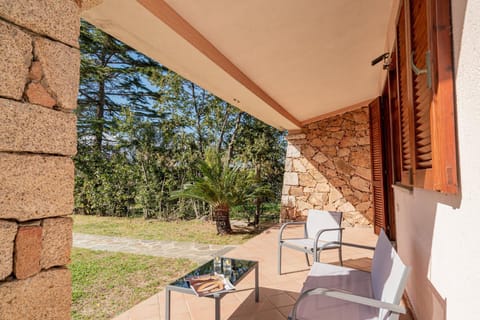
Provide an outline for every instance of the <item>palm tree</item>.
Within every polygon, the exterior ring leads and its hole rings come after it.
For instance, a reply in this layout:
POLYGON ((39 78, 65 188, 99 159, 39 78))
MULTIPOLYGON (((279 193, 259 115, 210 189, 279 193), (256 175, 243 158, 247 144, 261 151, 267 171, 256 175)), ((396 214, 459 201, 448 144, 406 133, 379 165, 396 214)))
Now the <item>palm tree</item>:
POLYGON ((258 184, 252 171, 248 170, 237 164, 231 165, 222 159, 222 155, 213 149, 207 149, 205 155, 205 160, 199 160, 198 169, 202 176, 190 184, 184 185, 183 189, 173 193, 172 197, 177 198, 182 197, 200 200, 208 203, 212 206, 218 234, 232 234, 229 215, 231 207, 241 204, 256 197, 260 193, 264 193, 268 192, 269 188, 258 184))

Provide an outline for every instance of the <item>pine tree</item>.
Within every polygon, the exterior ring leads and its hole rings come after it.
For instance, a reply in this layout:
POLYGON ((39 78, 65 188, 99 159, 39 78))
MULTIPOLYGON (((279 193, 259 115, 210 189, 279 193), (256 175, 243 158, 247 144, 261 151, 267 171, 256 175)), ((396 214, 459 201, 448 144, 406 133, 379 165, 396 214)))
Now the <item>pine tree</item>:
POLYGON ((79 95, 77 112, 79 121, 78 126, 79 139, 85 145, 92 145, 99 151, 103 151, 103 147, 110 142, 113 119, 119 117, 123 106, 127 106, 138 116, 148 117, 154 119, 158 113, 151 107, 159 96, 159 90, 148 79, 155 76, 164 70, 159 64, 84 21, 82 21, 80 39, 81 62, 79 95))

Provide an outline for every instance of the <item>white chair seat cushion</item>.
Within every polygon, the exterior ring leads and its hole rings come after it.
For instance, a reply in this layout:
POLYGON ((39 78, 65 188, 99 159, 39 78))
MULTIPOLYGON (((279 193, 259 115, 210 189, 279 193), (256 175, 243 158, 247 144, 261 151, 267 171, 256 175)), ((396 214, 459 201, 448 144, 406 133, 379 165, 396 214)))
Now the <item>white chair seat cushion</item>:
MULTIPOLYGON (((371 286, 371 277, 370 273, 354 269, 321 263, 314 263, 301 291, 303 292, 307 290, 321 287, 345 291, 354 294, 372 298, 373 294, 371 286)), ((297 319, 305 320, 316 319, 327 320, 332 319, 356 319, 369 320, 378 319, 378 309, 337 299, 319 295, 316 295, 307 297, 299 303, 297 311, 297 319)))
MULTIPOLYGON (((286 239, 282 240, 284 246, 291 247, 306 249, 310 251, 313 251, 314 241, 314 239, 302 238, 295 238, 293 239, 286 239)), ((338 248, 339 246, 338 244, 334 244, 319 240, 317 246, 319 248, 323 249, 338 248)))

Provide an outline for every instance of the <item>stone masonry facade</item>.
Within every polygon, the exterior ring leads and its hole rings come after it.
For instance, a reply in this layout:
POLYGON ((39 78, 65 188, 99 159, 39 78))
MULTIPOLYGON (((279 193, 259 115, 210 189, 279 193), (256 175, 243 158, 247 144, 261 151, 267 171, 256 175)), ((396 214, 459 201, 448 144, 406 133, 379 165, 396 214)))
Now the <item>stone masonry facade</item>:
POLYGON ((73 112, 76 107, 78 90, 80 57, 78 40, 80 24, 80 3, 73 0, 0 0, 0 319, 69 319, 71 304, 71 274, 66 266, 69 262, 72 243, 72 220, 69 216, 73 209, 74 167, 71 157, 76 154, 76 117, 73 112))
POLYGON ((282 221, 291 220, 304 220, 308 214, 308 209, 315 209, 344 212, 343 224, 347 226, 364 225, 371 225, 373 220, 373 200, 371 178, 369 123, 368 107, 363 107, 358 109, 312 123, 303 128, 300 132, 291 133, 287 136, 288 144, 286 158, 282 197, 281 217, 282 221))

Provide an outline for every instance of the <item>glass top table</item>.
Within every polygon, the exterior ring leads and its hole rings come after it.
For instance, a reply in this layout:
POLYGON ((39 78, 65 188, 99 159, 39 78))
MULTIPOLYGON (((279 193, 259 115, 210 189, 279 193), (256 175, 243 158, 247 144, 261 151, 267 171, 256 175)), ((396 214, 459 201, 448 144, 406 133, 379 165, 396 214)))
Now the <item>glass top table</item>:
MULTIPOLYGON (((166 292, 166 319, 170 320, 170 301, 171 291, 175 291, 190 294, 195 294, 191 288, 187 279, 197 276, 208 274, 212 274, 216 271, 220 271, 224 270, 228 263, 231 262, 231 272, 228 267, 227 272, 222 272, 230 281, 235 286, 254 269, 255 271, 255 301, 259 302, 259 283, 258 262, 256 261, 237 259, 233 258, 219 257, 216 266, 213 259, 195 269, 189 273, 167 285, 165 290, 166 292)), ((213 294, 204 297, 215 299, 215 319, 220 320, 220 299, 227 294, 235 290, 213 294)))

